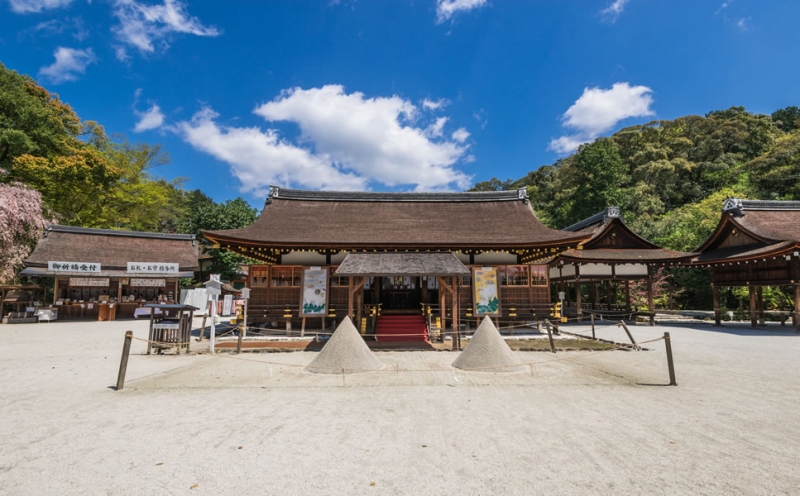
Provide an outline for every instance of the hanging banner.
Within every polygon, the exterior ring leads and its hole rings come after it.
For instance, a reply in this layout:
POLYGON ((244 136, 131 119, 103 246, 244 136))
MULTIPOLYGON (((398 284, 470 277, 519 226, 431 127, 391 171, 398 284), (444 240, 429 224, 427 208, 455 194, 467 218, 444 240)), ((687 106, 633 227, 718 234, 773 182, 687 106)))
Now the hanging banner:
POLYGON ((130 278, 130 287, 166 287, 166 279, 156 279, 134 278, 130 278))
POLYGON ((473 296, 475 304, 475 315, 500 315, 500 306, 498 286, 497 272, 496 268, 490 267, 473 267, 473 296))
POLYGON ((328 273, 327 268, 306 268, 303 272, 303 288, 301 306, 301 315, 307 316, 316 315, 326 315, 327 311, 328 273))
POLYGON ((127 262, 127 273, 168 274, 176 274, 179 270, 179 263, 150 262, 127 262))
POLYGON ((97 273, 101 272, 101 264, 96 262, 72 262, 52 261, 48 261, 48 271, 55 272, 69 272, 92 273, 97 273))

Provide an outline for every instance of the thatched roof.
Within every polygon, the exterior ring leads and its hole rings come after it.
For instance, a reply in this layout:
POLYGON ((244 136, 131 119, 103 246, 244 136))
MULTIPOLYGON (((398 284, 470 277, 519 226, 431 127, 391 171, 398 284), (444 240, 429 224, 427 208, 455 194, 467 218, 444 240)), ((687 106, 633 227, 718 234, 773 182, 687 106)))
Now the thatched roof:
POLYGON ((224 246, 265 246, 295 248, 330 248, 345 249, 416 248, 423 249, 446 248, 488 248, 573 245, 588 236, 548 228, 537 219, 531 207, 525 190, 513 191, 454 193, 392 193, 300 191, 273 187, 262 213, 253 225, 240 229, 203 232, 207 238, 224 246))
POLYGON ((449 253, 349 253, 335 273, 338 276, 417 276, 421 275, 436 276, 450 276, 471 273, 453 254, 449 253))
POLYGON ((194 235, 157 233, 83 228, 55 225, 50 225, 46 230, 33 252, 24 263, 30 269, 40 269, 22 273, 37 275, 48 267, 48 261, 81 262, 101 263, 102 273, 93 275, 113 276, 120 271, 127 271, 127 262, 178 263, 181 272, 192 271, 197 268, 198 246, 194 235))

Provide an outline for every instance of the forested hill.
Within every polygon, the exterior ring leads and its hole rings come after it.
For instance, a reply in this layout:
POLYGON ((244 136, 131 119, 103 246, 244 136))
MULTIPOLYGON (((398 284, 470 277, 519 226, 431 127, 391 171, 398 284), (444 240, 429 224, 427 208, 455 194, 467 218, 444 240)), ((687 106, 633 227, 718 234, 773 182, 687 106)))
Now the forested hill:
POLYGON ((717 224, 723 200, 729 196, 757 199, 800 200, 800 108, 788 107, 768 115, 748 113, 743 107, 733 107, 727 110, 709 112, 705 117, 691 115, 671 120, 656 121, 623 129, 613 135, 582 146, 576 153, 551 165, 545 165, 517 180, 502 181, 495 179, 477 184, 473 190, 480 191, 527 187, 535 212, 544 223, 555 228, 562 228, 612 205, 620 206, 626 221, 634 230, 655 243, 674 249, 689 251, 699 246, 717 224))

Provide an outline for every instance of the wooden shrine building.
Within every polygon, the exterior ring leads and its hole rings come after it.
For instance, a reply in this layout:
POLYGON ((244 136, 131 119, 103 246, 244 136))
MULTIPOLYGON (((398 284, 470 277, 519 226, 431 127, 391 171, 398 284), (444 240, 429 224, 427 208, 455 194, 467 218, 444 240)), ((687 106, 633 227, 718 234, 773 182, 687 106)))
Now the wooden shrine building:
POLYGON ((25 268, 20 274, 33 277, 55 277, 53 308, 57 312, 59 320, 81 319, 129 318, 150 312, 142 306, 147 303, 175 303, 179 295, 179 279, 192 277, 198 264, 198 247, 194 235, 108 230, 55 225, 50 225, 25 263, 25 268))
POLYGON ((352 316, 363 331, 367 325, 365 319, 377 315, 408 315, 433 314, 439 328, 458 323, 460 318, 471 320, 484 315, 506 319, 543 318, 550 314, 551 300, 547 266, 536 261, 575 247, 590 237, 590 233, 561 231, 545 227, 535 216, 525 190, 489 192, 446 193, 394 193, 306 191, 271 187, 264 209, 253 225, 240 229, 204 232, 205 236, 219 246, 250 258, 256 264, 250 267, 249 317, 255 322, 302 321, 316 315, 324 328, 326 318, 352 316))
POLYGON ((654 325, 653 294, 653 275, 656 268, 687 263, 693 254, 664 249, 646 240, 635 233, 625 224, 618 207, 608 207, 599 213, 565 228, 564 231, 584 234, 588 237, 575 247, 561 252, 549 261, 549 276, 558 289, 568 294, 569 284, 574 288, 574 307, 570 304, 570 314, 573 307, 576 315, 580 320, 588 306, 592 313, 621 316, 635 313, 631 307, 630 281, 643 280, 647 281, 648 311, 651 325, 654 325), (619 304, 615 301, 616 292, 614 285, 624 283, 625 301, 619 304), (589 286, 590 301, 584 305, 581 288, 584 284, 589 286), (605 303, 601 303, 600 286, 605 286, 605 303))
POLYGON ((692 265, 711 268, 714 301, 715 323, 721 325, 719 287, 747 286, 749 290, 749 302, 751 322, 754 327, 765 320, 762 293, 763 286, 789 286, 793 288, 794 300, 793 318, 796 329, 800 332, 800 244, 800 201, 769 201, 729 198, 724 203, 721 219, 715 230, 697 250, 692 265))

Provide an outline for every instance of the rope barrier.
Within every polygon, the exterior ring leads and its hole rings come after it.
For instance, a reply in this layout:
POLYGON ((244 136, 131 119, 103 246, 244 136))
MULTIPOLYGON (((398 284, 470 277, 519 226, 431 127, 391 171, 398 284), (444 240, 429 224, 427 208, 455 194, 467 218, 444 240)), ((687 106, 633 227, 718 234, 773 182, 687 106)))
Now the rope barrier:
MULTIPOLYGON (((576 356, 561 357, 553 359, 519 363, 510 365, 488 366, 468 369, 446 368, 404 369, 400 369, 399 366, 395 369, 374 370, 370 369, 351 369, 343 368, 343 373, 348 372, 393 372, 397 373, 402 372, 447 372, 462 371, 466 372, 484 370, 494 370, 507 368, 532 367, 537 365, 560 361, 574 360, 610 351, 617 351, 623 349, 629 349, 632 345, 620 344, 611 348, 589 352, 576 356)), ((253 362, 268 365, 301 368, 305 369, 307 365, 296 364, 259 360, 249 359, 238 356, 229 355, 224 353, 217 353, 210 355, 221 358, 234 359, 253 362)), ((177 343, 165 343, 142 338, 132 337, 133 339, 150 343, 156 345, 168 345, 171 347, 177 346, 177 343)), ((650 340, 639 342, 639 345, 656 342, 666 339, 662 336, 650 340)))

